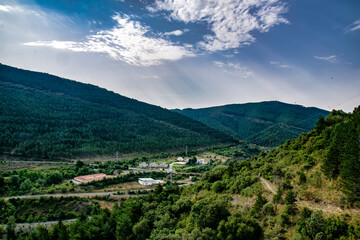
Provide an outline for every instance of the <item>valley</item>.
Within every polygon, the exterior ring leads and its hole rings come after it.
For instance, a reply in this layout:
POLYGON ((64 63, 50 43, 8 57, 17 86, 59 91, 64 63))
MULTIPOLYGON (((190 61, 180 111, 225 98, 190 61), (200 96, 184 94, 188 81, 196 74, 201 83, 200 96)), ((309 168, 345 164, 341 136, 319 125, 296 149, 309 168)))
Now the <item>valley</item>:
POLYGON ((106 90, 45 74, 27 71, 0 65, 2 73, 0 80, 1 99, 0 134, 2 156, 0 160, 0 232, 7 240, 15 236, 19 239, 267 239, 348 239, 360 238, 359 179, 359 107, 352 114, 341 111, 326 112, 322 110, 277 102, 266 102, 218 107, 211 109, 187 110, 178 113, 121 96, 106 90), (240 132, 235 133, 230 125, 235 126, 240 132))

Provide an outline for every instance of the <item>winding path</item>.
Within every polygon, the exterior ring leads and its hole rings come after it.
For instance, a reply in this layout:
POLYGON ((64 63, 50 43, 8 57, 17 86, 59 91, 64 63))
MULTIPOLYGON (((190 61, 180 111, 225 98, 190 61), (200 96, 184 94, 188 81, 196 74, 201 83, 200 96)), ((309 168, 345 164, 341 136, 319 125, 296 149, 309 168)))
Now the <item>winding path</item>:
POLYGON ((264 182, 268 189, 275 195, 276 193, 276 191, 272 188, 268 182, 268 181, 261 177, 259 177, 262 182, 264 182))

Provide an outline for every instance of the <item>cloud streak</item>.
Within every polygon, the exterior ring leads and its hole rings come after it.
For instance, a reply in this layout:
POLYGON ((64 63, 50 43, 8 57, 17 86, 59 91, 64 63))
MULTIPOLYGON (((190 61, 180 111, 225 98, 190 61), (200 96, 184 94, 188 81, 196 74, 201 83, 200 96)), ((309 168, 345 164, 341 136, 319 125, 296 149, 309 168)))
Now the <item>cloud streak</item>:
POLYGON ((107 55, 116 60, 124 61, 132 65, 140 65, 144 66, 157 65, 161 64, 165 61, 173 61, 188 57, 194 56, 194 54, 189 46, 178 46, 167 40, 161 38, 149 37, 150 28, 142 25, 140 22, 130 20, 130 17, 126 15, 122 16, 118 14, 113 17, 113 18, 117 23, 112 29, 98 32, 97 33, 86 37, 86 41, 79 42, 71 41, 42 41, 30 42, 23 44, 29 46, 42 46, 49 47, 77 52, 90 52, 107 54, 107 55))
POLYGON ((337 56, 336 55, 332 55, 327 57, 314 56, 315 59, 326 61, 331 63, 335 63, 339 60, 337 60, 337 56))
POLYGON ((250 44, 256 40, 252 35, 253 31, 266 32, 273 26, 283 23, 290 23, 281 15, 288 11, 286 7, 280 0, 224 0, 220 1, 214 0, 200 0, 196 1, 180 0, 157 0, 154 7, 149 8, 152 12, 161 11, 165 11, 170 12, 170 18, 187 23, 192 22, 204 22, 208 24, 213 34, 205 35, 203 41, 199 42, 199 46, 206 50, 211 52, 239 47, 250 44))
POLYGON ((355 31, 360 29, 360 19, 351 24, 350 29, 350 31, 355 31))
POLYGON ((270 60, 270 64, 273 65, 277 66, 281 68, 291 68, 291 66, 285 62, 271 61, 270 60))

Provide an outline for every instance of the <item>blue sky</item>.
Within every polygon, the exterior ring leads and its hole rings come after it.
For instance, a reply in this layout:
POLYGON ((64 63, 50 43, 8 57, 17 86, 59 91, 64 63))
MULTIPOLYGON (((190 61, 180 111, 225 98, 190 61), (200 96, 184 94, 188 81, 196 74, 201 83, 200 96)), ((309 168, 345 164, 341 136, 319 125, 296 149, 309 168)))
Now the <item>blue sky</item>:
POLYGON ((340 109, 351 111, 360 104, 360 0, 224 0, 220 1, 210 0, 105 0, 101 1, 91 0, 1 0, 0 5, 0 63, 22 68, 49 73, 83 82, 94 84, 126 96, 167 108, 195 108, 226 104, 276 100, 308 106, 316 106, 327 110, 340 109))

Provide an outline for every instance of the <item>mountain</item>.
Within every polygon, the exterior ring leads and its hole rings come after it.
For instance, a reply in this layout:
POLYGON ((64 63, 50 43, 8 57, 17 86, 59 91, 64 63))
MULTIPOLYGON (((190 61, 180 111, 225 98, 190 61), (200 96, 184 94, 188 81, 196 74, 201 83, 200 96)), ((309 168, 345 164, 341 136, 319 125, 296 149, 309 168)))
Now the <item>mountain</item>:
MULTIPOLYGON (((195 196, 212 196, 216 193, 220 196, 227 194, 232 196, 232 201, 237 202, 234 212, 244 217, 248 220, 255 219, 261 227, 263 234, 263 239, 360 239, 360 223, 359 219, 360 195, 360 105, 350 114, 333 110, 325 119, 320 117, 314 129, 307 133, 303 133, 296 139, 291 140, 266 154, 262 152, 259 156, 232 164, 226 167, 219 167, 205 173, 197 184, 193 186, 197 191, 195 196), (247 203, 252 200, 252 204, 247 203)), ((245 227, 238 226, 233 229, 235 234, 245 227)), ((221 221, 216 230, 221 231, 221 221)), ((232 225, 229 221, 223 225, 232 225)), ((250 239, 248 238, 235 238, 239 239, 250 239)))
MULTIPOLYGON (((0 215, 1 223, 6 223, 6 239, 121 239, 180 240, 184 239, 211 240, 283 240, 287 239, 308 240, 312 239, 323 240, 360 240, 360 109, 359 106, 352 114, 336 111, 331 112, 326 119, 320 117, 314 129, 272 150, 267 155, 263 152, 257 157, 224 165, 220 165, 205 173, 192 178, 195 183, 180 187, 176 184, 155 185, 152 190, 118 200, 109 196, 82 199, 78 197, 42 197, 38 199, 26 199, 16 198, 0 200, 0 215), (45 218, 55 220, 63 218, 74 218, 78 220, 65 224, 61 221, 49 228, 40 225, 32 231, 23 231, 15 233, 15 222, 38 222, 45 218), (112 209, 102 206, 113 205, 112 209)), ((24 169, 16 171, 6 171, 7 178, 0 176, 0 189, 14 189, 15 184, 20 185, 19 189, 24 189, 25 182, 38 176, 24 169)), ((77 171, 81 171, 79 167, 73 166, 77 171)), ((54 178, 45 177, 51 182, 54 178)), ((97 183, 105 184, 105 180, 97 183)), ((58 170, 56 175, 62 175, 58 170)), ((48 173, 44 177, 53 175, 48 173)), ((95 183, 89 186, 94 187, 95 183)))
POLYGON ((180 148, 186 145, 194 147, 234 142, 233 138, 229 136, 180 114, 152 105, 122 96, 99 87, 74 81, 43 73, 23 70, 0 64, 0 152, 8 154, 46 158, 69 158, 78 156, 104 154, 112 154, 116 151, 123 153, 143 151, 152 152, 180 148))
POLYGON ((176 109, 175 111, 193 119, 199 121, 223 132, 259 145, 266 146, 279 146, 287 140, 298 137, 301 133, 310 131, 315 125, 320 116, 326 116, 330 113, 324 110, 312 107, 304 107, 304 106, 288 104, 276 101, 271 101, 267 102, 239 104, 226 105, 222 106, 197 109, 186 109, 182 110, 176 109))

